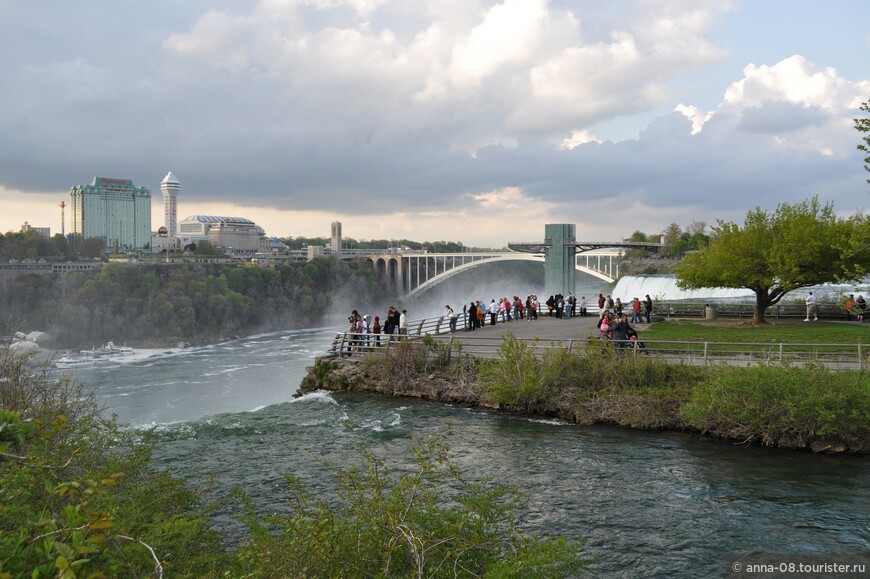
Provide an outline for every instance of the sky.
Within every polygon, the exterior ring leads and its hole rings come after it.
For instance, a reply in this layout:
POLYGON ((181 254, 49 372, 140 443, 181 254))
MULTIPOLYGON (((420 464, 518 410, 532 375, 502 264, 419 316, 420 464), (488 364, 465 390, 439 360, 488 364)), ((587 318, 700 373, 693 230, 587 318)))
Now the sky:
POLYGON ((126 178, 152 191, 152 230, 164 225, 160 182, 171 169, 181 183, 177 215, 210 214, 251 218, 273 236, 329 236, 331 221, 341 221, 345 238, 460 241, 470 247, 503 247, 512 241, 541 241, 546 223, 575 223, 578 241, 621 240, 638 230, 655 235, 674 222, 682 227, 721 220, 742 223, 747 211, 818 198, 844 216, 869 209, 870 189, 853 120, 870 96, 870 4, 864 0, 721 0, 228 0, 0 1, 0 231, 19 230, 23 222, 61 232, 60 200, 69 202, 69 189, 99 177, 126 178))

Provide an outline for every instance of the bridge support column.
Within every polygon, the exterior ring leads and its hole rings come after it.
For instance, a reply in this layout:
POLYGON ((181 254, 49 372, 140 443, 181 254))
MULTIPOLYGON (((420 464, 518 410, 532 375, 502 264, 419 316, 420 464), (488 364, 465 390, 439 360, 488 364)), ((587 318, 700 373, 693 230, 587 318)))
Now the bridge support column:
POLYGON ((546 253, 544 266, 545 274, 544 286, 545 296, 538 296, 545 301, 550 295, 562 294, 566 296, 569 292, 574 293, 575 289, 576 253, 576 226, 572 224, 545 224, 545 244, 549 245, 546 253))

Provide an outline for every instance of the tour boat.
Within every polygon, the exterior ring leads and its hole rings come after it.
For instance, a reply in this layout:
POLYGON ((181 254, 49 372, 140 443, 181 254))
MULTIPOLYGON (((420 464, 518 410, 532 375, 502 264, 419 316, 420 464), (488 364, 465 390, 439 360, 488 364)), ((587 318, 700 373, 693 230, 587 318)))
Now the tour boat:
POLYGON ((94 363, 94 357, 85 355, 76 357, 68 353, 55 361, 55 366, 60 369, 72 369, 82 367, 92 366, 94 363))
POLYGON ((81 350, 80 353, 84 356, 88 356, 94 358, 124 356, 133 354, 133 348, 126 346, 116 346, 111 340, 99 348, 93 348, 89 350, 81 350))

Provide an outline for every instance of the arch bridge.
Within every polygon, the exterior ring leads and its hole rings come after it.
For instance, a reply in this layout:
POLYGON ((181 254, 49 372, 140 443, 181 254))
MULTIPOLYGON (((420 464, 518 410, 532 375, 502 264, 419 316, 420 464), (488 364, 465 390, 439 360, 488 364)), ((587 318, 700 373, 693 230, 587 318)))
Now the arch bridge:
MULTIPOLYGON (((619 267, 625 248, 656 250, 661 246, 654 243, 624 242, 577 242, 573 237, 556 239, 550 234, 544 242, 520 242, 507 244, 511 251, 498 252, 430 253, 423 251, 392 251, 388 253, 368 255, 367 259, 372 262, 377 278, 392 290, 410 297, 422 294, 450 278, 485 264, 509 261, 535 261, 545 263, 545 295, 573 292, 575 287, 574 276, 578 271, 610 283, 619 277, 619 267)), ((567 227, 573 234, 573 225, 557 225, 561 228, 567 227)))

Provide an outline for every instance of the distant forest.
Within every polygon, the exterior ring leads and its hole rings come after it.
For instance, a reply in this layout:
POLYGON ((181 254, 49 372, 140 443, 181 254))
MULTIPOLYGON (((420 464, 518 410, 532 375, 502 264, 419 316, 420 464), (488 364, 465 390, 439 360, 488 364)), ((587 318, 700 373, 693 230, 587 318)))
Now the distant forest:
POLYGON ((37 330, 49 333, 65 346, 87 345, 108 340, 134 343, 140 347, 172 344, 177 341, 202 342, 259 332, 308 327, 328 322, 338 323, 351 307, 367 307, 384 299, 384 291, 376 281, 371 266, 361 261, 320 257, 308 263, 290 263, 264 269, 255 265, 183 264, 134 265, 107 263, 99 270, 61 274, 22 274, 3 284, 0 290, 0 313, 4 333, 37 330))

